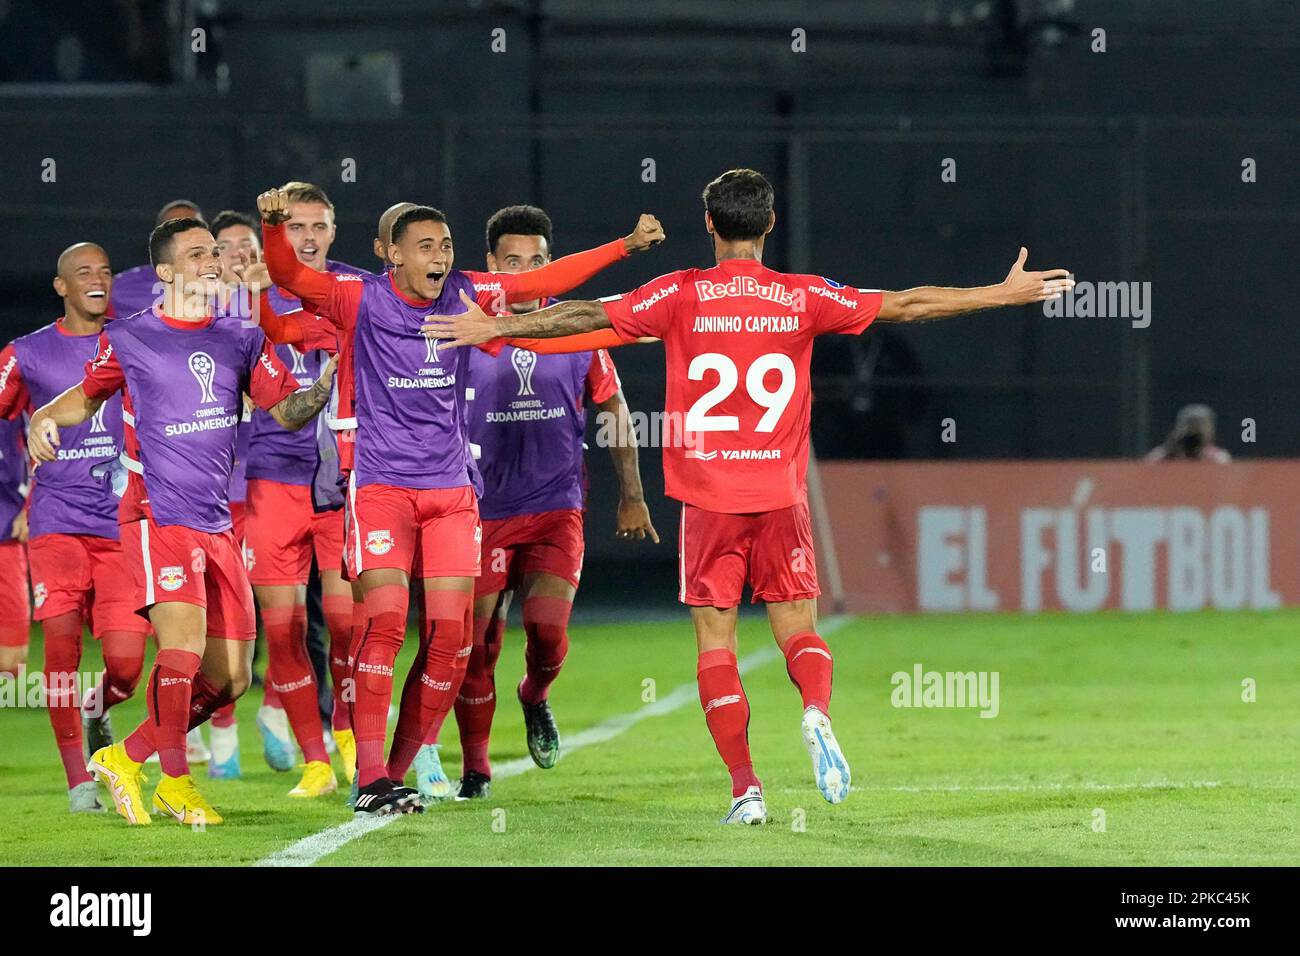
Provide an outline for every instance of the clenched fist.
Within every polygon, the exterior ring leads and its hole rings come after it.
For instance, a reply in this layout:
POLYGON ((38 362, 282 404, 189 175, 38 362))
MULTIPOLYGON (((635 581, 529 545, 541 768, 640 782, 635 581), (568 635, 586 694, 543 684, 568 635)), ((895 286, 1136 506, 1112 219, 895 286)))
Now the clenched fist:
POLYGON ((257 206, 263 222, 269 225, 275 225, 283 222, 291 218, 288 208, 289 203, 285 190, 277 188, 265 191, 257 197, 257 206))
POLYGON ((642 214, 635 229, 624 240, 626 250, 631 253, 645 250, 663 241, 665 237, 664 229, 656 217, 651 214, 642 214))

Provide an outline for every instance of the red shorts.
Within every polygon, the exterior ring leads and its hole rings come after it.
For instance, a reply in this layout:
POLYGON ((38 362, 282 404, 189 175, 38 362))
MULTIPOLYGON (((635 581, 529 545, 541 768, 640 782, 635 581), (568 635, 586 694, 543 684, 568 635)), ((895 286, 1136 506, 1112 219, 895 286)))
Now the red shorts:
POLYGON ((11 647, 26 647, 30 634, 30 609, 28 589, 28 565, 26 544, 16 541, 0 541, 0 646, 11 647))
POLYGON ((119 541, 90 535, 46 534, 30 540, 29 549, 35 619, 41 621, 74 611, 90 622, 93 635, 101 639, 106 632, 149 633, 149 624, 134 612, 137 606, 119 541))
POLYGON ((313 553, 321 571, 339 570, 343 547, 343 515, 341 510, 314 512, 310 487, 286 484, 264 479, 249 479, 247 500, 248 516, 245 557, 251 583, 256 586, 298 585, 308 583, 313 553))
POLYGON ((476 496, 470 486, 441 489, 406 489, 383 484, 369 484, 357 489, 354 475, 350 477, 346 522, 346 575, 352 580, 365 570, 397 568, 418 577, 476 577, 480 574, 481 534, 476 496))
POLYGON ((246 538, 245 527, 246 505, 244 501, 236 502, 232 500, 229 504, 232 521, 232 529, 238 542, 243 546, 246 538))
POLYGON ((254 640, 256 632, 253 598, 239 545, 232 530, 210 533, 176 525, 159 525, 149 518, 121 525, 122 549, 135 591, 135 607, 142 616, 154 603, 181 602, 207 608, 207 636, 232 640, 254 640))
POLYGON ((476 597, 518 587, 521 577, 530 572, 548 573, 566 579, 576 588, 579 584, 584 554, 583 513, 575 509, 565 509, 498 519, 488 519, 483 521, 483 571, 476 584, 476 597))
POLYGON ((730 514, 707 511, 684 503, 679 541, 680 565, 680 600, 686 605, 730 608, 740 604, 744 585, 748 582, 752 589, 751 601, 779 602, 813 598, 819 594, 810 515, 806 502, 783 509, 751 514, 730 514))

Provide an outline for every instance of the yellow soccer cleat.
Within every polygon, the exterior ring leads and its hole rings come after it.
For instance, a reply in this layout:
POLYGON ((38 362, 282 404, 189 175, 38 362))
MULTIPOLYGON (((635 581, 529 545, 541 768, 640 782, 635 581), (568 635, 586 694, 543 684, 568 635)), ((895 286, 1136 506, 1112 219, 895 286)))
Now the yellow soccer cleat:
POLYGON ((354 781, 356 773, 356 742, 354 733, 351 729, 334 731, 334 738, 347 782, 350 784, 354 781))
POLYGON ((143 773, 143 764, 137 763, 128 756, 122 743, 116 743, 99 749, 91 757, 86 769, 103 783, 112 799, 117 812, 132 825, 150 825, 151 820, 140 788, 146 780, 143 773))
POLYGON ((163 776, 153 796, 153 807, 157 812, 168 815, 184 825, 219 825, 225 821, 197 789, 192 776, 187 774, 179 777, 163 776))
POLYGON ((306 764, 303 775, 297 786, 289 792, 289 797, 300 798, 315 798, 337 791, 337 781, 329 763, 325 761, 313 761, 306 764))

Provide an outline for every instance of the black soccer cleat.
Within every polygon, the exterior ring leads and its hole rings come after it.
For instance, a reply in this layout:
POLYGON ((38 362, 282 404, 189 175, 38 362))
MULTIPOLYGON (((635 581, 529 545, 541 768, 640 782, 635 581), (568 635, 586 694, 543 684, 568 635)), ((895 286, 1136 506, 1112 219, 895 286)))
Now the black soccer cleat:
POLYGON ((548 702, 544 700, 537 704, 527 704, 519 697, 526 726, 528 748, 534 762, 539 768, 548 769, 553 768, 558 758, 560 747, 560 735, 548 702))
POLYGON ((385 777, 381 777, 370 784, 359 789, 353 813, 358 816, 380 816, 400 814, 422 813, 424 809, 419 799, 418 790, 401 785, 385 777))
POLYGON ((83 714, 83 736, 86 743, 88 755, 92 755, 102 749, 112 745, 114 741, 111 719, 108 712, 104 711, 100 716, 94 717, 83 714))
POLYGON ((481 799, 489 797, 491 792, 491 778, 487 775, 473 770, 465 772, 459 784, 456 800, 461 801, 475 799, 481 799))

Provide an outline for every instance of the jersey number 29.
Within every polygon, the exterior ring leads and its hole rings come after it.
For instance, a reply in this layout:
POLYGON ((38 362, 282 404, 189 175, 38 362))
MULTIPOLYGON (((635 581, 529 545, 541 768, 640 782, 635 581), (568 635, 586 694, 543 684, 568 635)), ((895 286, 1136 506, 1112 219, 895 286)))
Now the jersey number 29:
MULTIPOLYGON (((739 431, 739 416, 707 414, 716 406, 728 398, 738 385, 739 375, 737 367, 730 357, 721 353, 702 353, 693 358, 688 369, 688 379, 702 381, 706 372, 713 371, 719 375, 718 383, 698 399, 687 412, 685 426, 687 432, 739 431)), ((745 389, 753 402, 766 410, 755 427, 757 432, 772 432, 795 391, 796 370, 793 361, 785 353, 769 353, 756 358, 745 373, 745 389), (780 383, 775 390, 767 389, 764 382, 766 374, 774 370, 780 374, 780 383)))

